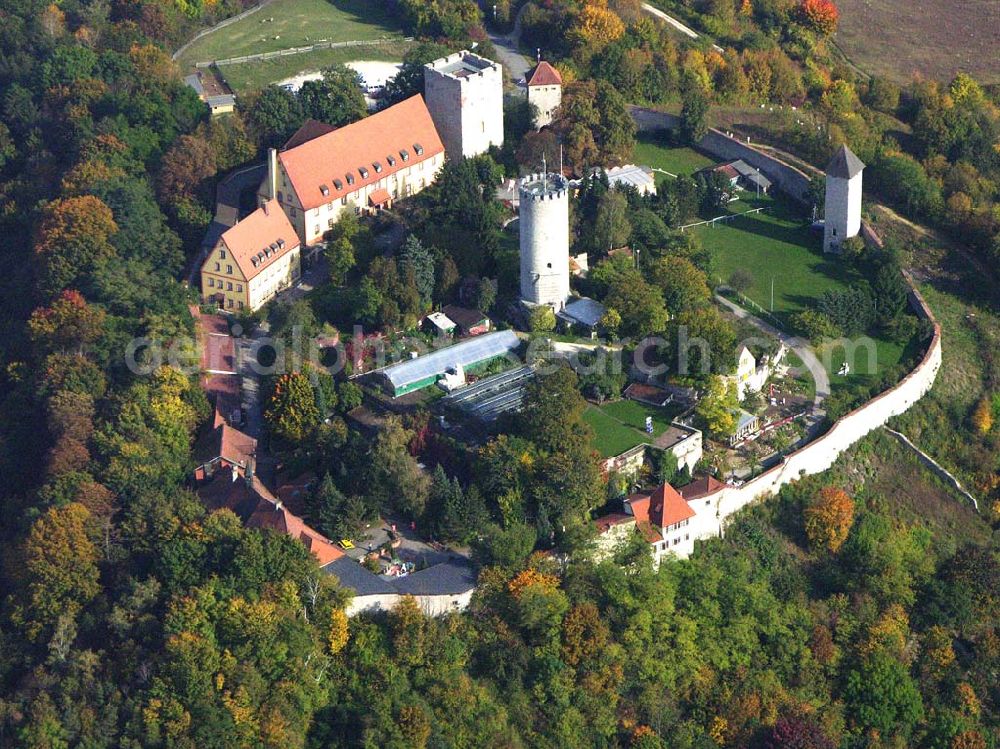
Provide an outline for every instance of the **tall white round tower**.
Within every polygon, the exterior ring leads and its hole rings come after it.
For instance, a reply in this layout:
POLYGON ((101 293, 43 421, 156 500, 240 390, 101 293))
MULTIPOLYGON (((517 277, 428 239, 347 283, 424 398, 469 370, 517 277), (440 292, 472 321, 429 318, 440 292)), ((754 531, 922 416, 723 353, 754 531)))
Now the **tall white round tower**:
POLYGON ((569 254, 569 221, 568 182, 563 176, 550 173, 540 173, 523 177, 519 184, 520 276, 521 299, 529 305, 551 305, 556 312, 562 310, 570 293, 569 254))

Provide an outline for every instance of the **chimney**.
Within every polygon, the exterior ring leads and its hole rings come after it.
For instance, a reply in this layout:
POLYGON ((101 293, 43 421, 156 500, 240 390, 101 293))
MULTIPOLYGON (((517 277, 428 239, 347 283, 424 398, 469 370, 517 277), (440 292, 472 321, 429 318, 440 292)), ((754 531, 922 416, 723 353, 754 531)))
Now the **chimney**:
POLYGON ((265 201, 262 207, 265 214, 265 215, 269 215, 269 201, 265 201))
POLYGON ((238 468, 236 465, 231 465, 231 475, 232 477, 231 479, 234 483, 238 479, 239 475, 238 468))
POLYGON ((268 176, 269 198, 275 200, 277 192, 277 174, 278 170, 277 161, 277 150, 274 148, 268 148, 268 176))

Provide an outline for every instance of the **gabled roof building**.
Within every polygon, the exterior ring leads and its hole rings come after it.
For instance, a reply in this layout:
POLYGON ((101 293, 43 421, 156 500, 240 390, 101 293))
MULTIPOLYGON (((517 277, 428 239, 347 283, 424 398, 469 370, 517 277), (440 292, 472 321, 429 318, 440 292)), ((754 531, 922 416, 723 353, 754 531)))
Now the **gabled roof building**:
POLYGON ((295 283, 301 274, 300 243, 293 225, 275 200, 267 200, 256 210, 223 233, 214 248, 208 254, 201 267, 202 301, 232 312, 254 311, 269 301, 279 292, 295 283))
POLYGON ((259 190, 260 203, 276 200, 286 214, 302 243, 312 245, 319 242, 344 211, 359 213, 376 211, 390 206, 393 201, 419 192, 433 182, 444 161, 444 146, 422 96, 416 96, 339 129, 313 121, 305 123, 280 151, 269 150, 267 174, 259 190))

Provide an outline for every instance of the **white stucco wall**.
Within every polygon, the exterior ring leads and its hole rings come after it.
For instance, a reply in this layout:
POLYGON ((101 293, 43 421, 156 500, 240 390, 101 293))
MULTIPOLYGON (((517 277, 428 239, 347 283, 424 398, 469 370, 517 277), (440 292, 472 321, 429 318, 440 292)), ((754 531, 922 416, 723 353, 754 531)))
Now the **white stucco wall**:
POLYGON ((837 251, 841 243, 845 240, 858 235, 861 225, 862 191, 862 171, 849 180, 828 176, 826 180, 824 233, 824 251, 837 251))
POLYGON ((525 177, 519 185, 520 213, 519 226, 520 248, 520 280, 521 298, 532 304, 549 304, 557 311, 563 308, 570 292, 569 255, 569 204, 568 185, 565 179, 552 174, 547 175, 542 190, 542 174, 525 177), (539 194, 532 192, 537 187, 539 194))
MULTIPOLYGON (((460 611, 468 608, 474 589, 465 592, 451 595, 441 595, 413 596, 417 603, 426 616, 438 616, 453 611, 460 611)), ((379 594, 377 595, 355 595, 345 609, 346 616, 351 617, 363 612, 391 611, 405 596, 401 594, 379 594)))
POLYGON ((503 146, 503 77, 501 65, 463 50, 435 61, 424 66, 425 101, 449 157, 453 159, 478 155, 486 152, 491 145, 503 146), (481 69, 474 73, 450 74, 446 69, 465 58, 481 69))
MULTIPOLYGON (((712 497, 717 503, 717 517, 713 519, 706 517, 703 524, 699 523, 699 539, 720 535, 724 530, 727 518, 753 501, 776 493, 785 485, 805 476, 820 473, 830 468, 842 453, 893 417, 905 412, 931 389, 940 368, 942 359, 940 326, 934 321, 934 333, 927 351, 918 366, 894 387, 839 419, 826 434, 790 455, 780 464, 740 487, 724 489, 712 497)), ((914 290, 911 295, 911 303, 920 316, 933 321, 933 316, 920 295, 914 290)))
POLYGON ((554 113, 561 103, 561 85, 554 84, 550 85, 527 86, 527 101, 536 107, 536 111, 533 124, 536 129, 546 126, 552 122, 554 113))

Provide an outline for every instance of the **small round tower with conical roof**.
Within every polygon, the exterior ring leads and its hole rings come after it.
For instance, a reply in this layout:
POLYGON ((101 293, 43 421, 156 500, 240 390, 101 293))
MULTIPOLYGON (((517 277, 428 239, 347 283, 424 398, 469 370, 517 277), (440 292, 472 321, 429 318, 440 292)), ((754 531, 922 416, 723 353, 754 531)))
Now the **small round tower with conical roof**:
POLYGON ((839 253, 845 240, 858 235, 861 227, 862 181, 862 172, 866 165, 844 144, 836 153, 827 166, 826 175, 824 236, 824 252, 839 253))
POLYGON ((549 305, 557 312, 562 310, 570 293, 569 254, 569 205, 568 182, 564 176, 544 172, 523 177, 519 183, 520 283, 522 301, 529 305, 549 305))

